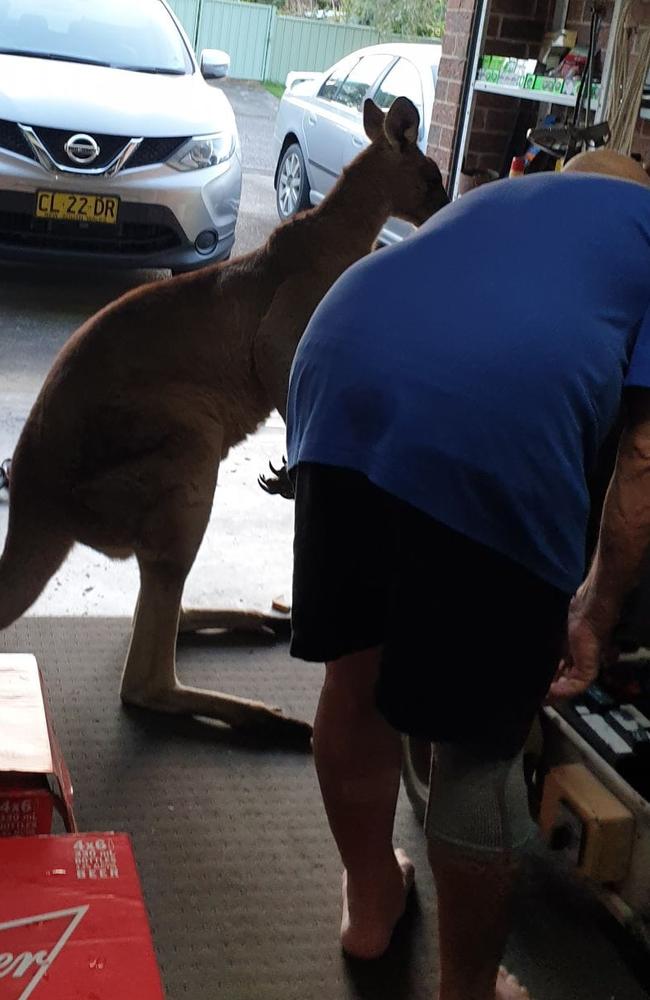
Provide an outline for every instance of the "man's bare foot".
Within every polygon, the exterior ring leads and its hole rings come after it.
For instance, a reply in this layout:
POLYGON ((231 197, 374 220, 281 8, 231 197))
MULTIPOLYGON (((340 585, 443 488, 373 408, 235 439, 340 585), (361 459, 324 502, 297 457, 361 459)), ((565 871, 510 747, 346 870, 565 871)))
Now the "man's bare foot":
POLYGON ((526 989, 522 986, 514 975, 509 974, 502 965, 499 970, 496 991, 496 1000, 530 1000, 530 995, 526 989))
POLYGON ((343 949, 350 957, 367 960, 379 958, 388 948, 396 925, 404 913, 409 893, 414 883, 414 866, 403 850, 397 849, 395 853, 395 868, 383 884, 374 884, 372 892, 360 891, 356 895, 354 888, 348 885, 347 871, 343 876, 343 908, 341 930, 341 941, 343 949))

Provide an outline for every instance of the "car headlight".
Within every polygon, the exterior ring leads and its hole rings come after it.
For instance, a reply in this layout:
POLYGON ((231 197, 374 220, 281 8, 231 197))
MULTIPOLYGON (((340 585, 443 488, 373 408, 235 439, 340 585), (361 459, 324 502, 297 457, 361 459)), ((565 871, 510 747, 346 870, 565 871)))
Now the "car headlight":
POLYGON ((182 171, 205 168, 216 165, 227 160, 233 155, 235 148, 235 136, 229 132, 219 132, 211 135, 195 137, 189 140, 175 153, 167 160, 170 166, 182 171))

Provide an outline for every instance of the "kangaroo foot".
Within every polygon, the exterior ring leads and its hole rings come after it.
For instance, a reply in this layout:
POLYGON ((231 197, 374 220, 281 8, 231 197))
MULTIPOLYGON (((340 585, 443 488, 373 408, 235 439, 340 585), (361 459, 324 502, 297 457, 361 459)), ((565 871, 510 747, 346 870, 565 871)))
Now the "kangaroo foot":
POLYGON ((277 613, 273 614, 268 614, 252 611, 223 610, 213 609, 182 609, 179 624, 179 633, 189 633, 208 630, 221 630, 243 632, 270 636, 287 637, 290 631, 290 621, 287 615, 277 613))
POLYGON ((132 691, 127 688, 122 688, 121 697, 125 704, 165 713, 198 716, 219 720, 235 728, 295 739, 307 743, 311 740, 312 727, 306 722, 283 715, 280 709, 262 703, 192 687, 177 684, 167 691, 132 691))

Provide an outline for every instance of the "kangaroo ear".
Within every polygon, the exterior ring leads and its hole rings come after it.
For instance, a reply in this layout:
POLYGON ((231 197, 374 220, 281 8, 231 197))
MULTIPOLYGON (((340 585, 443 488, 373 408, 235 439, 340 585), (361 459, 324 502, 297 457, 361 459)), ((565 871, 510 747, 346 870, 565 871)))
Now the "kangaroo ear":
POLYGON ((368 138, 373 142, 382 136, 384 132, 385 115, 371 98, 365 100, 363 108, 363 117, 364 129, 368 138))
POLYGON ((420 116, 414 104, 407 97, 397 97, 391 106, 385 119, 385 131, 391 145, 402 149, 409 144, 415 144, 417 140, 420 122, 420 116))

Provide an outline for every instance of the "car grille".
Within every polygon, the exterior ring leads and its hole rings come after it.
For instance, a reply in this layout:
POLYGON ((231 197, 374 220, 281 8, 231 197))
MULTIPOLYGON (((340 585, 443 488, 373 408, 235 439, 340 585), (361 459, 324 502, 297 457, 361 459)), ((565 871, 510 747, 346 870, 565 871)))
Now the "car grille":
POLYGON ((16 123, 0 119, 0 148, 34 159, 33 153, 31 148, 25 139, 21 131, 16 123))
POLYGON ((145 138, 129 159, 124 169, 130 169, 164 162, 188 140, 184 138, 172 137, 174 138, 145 138))
MULTIPOLYGON (((74 133, 68 130, 55 129, 38 126, 34 126, 34 130, 49 153, 56 162, 72 169, 79 169, 79 165, 70 160, 64 148, 66 143, 74 133)), ((108 166, 122 150, 128 141, 128 138, 117 136, 92 133, 100 149, 99 156, 87 166, 91 169, 100 169, 108 166)))
MULTIPOLYGON (((187 141, 189 137, 164 137, 162 138, 144 138, 123 169, 130 169, 164 162, 187 141)), ((34 130, 54 160, 73 170, 77 169, 84 170, 68 159, 64 145, 75 131, 33 126, 34 130)), ((131 137, 119 136, 97 133, 91 133, 100 147, 100 156, 89 165, 90 169, 99 169, 107 167, 129 142, 131 137)), ((32 159, 36 159, 30 146, 16 123, 0 119, 0 147, 32 159)))
POLYGON ((160 223, 125 221, 114 227, 98 224, 63 222, 52 220, 37 219, 25 212, 0 210, 0 243, 15 246, 101 253, 115 252, 133 254, 146 254, 179 246, 182 242, 177 232, 169 226, 160 223))

